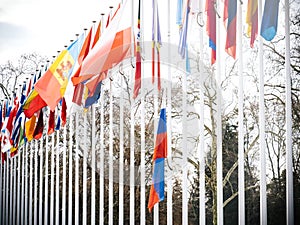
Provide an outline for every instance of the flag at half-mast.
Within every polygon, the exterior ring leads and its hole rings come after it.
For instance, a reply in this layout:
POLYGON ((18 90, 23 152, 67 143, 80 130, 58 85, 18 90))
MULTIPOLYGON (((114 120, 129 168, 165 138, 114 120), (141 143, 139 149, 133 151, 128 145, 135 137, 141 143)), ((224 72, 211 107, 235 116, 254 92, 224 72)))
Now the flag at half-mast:
POLYGON ((250 38, 250 44, 251 48, 253 48, 255 39, 256 39, 258 32, 258 0, 248 0, 248 4, 246 18, 246 23, 248 24, 247 33, 247 34, 250 38))
MULTIPOLYGON (((131 57, 131 46, 132 42, 131 37, 132 30, 131 25, 131 20, 127 18, 131 18, 131 5, 129 0, 127 0, 120 8, 110 22, 108 27, 103 33, 100 38, 83 62, 80 74, 77 78, 72 80, 73 84, 76 85, 79 83, 84 82, 92 78, 101 77, 102 72, 104 72, 110 69, 125 59, 131 57)), ((96 86, 93 88, 96 89, 96 86)), ((102 80, 98 80, 99 82, 102 80)))
POLYGON ((226 24, 226 28, 227 30, 225 48, 226 52, 235 59, 236 55, 236 28, 237 8, 237 0, 225 0, 224 5, 224 21, 226 24), (227 24, 226 22, 227 19, 227 24))
POLYGON ((155 146, 153 156, 153 169, 152 184, 150 189, 150 193, 149 197, 148 206, 149 211, 151 211, 155 204, 160 202, 160 201, 164 200, 164 169, 165 159, 167 156, 167 132, 166 113, 166 109, 162 108, 160 112, 160 117, 158 125, 157 134, 155 142, 155 146))
POLYGON ((58 103, 64 95, 68 82, 69 78, 71 74, 75 64, 81 48, 83 40, 83 35, 82 35, 66 49, 61 52, 53 63, 43 76, 38 80, 34 86, 34 90, 36 91, 49 107, 52 110, 54 110, 58 103))

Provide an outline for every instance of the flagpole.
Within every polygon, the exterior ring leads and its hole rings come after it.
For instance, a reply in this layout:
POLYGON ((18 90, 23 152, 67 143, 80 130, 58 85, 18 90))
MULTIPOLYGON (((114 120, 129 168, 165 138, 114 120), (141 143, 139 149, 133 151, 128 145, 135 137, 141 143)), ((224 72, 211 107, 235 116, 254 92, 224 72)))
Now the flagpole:
POLYGON ((124 204, 124 180, 123 175, 124 177, 123 169, 124 171, 124 164, 123 166, 124 160, 124 104, 123 85, 123 76, 121 76, 121 81, 120 88, 121 86, 120 99, 120 142, 119 149, 120 147, 119 164, 119 225, 123 225, 124 221, 124 208, 123 210, 124 204))
MULTIPOLYGON (((265 148, 266 148, 265 141, 265 126, 264 91, 264 77, 263 54, 263 41, 261 36, 259 35, 258 39, 259 43, 259 99, 259 135, 260 145, 259 143, 260 151, 260 224, 262 225, 266 225, 267 223, 267 207, 266 186, 266 158, 265 153, 266 155, 265 148)), ((262 0, 258 0, 258 31, 262 30, 261 29, 262 15, 262 0)))
MULTIPOLYGON (((158 91, 157 86, 158 82, 157 78, 154 77, 154 93, 153 91, 154 97, 154 121, 153 140, 153 145, 155 148, 156 136, 157 125, 158 115, 158 91)), ((153 5, 153 11, 154 23, 153 27, 154 31, 153 30, 154 36, 154 45, 155 45, 155 37, 157 36, 157 1, 155 0, 153 0, 154 4, 153 5)), ((154 225, 158 225, 159 223, 159 203, 158 203, 154 205, 154 213, 153 211, 154 219, 154 225)), ((154 47, 154 56, 153 60, 155 61, 155 53, 156 51, 155 46, 154 47)))
MULTIPOLYGON (((22 158, 22 174, 21 178, 22 176, 21 187, 22 187, 21 192, 21 203, 20 208, 21 212, 20 219, 18 222, 19 224, 24 225, 24 200, 26 196, 24 195, 25 183, 24 178, 25 180, 25 153, 26 155, 25 150, 25 146, 24 146, 23 145, 22 158)), ((0 203, 1 201, 1 194, 0 196, 0 203)), ((0 190, 2 191, 2 189, 0 186, 0 190)), ((0 219, 0 224, 1 222, 1 217, 0 219)), ((2 178, 1 181, 2 183, 2 178)), ((1 211, 0 213, 1 215, 1 211)), ((25 142, 24 144, 25 145, 25 142)))
MULTIPOLYGON (((216 51, 217 57, 216 79, 217 85, 216 84, 217 90, 216 89, 217 101, 217 114, 216 123, 217 131, 216 129, 217 145, 217 157, 216 161, 217 167, 217 225, 223 225, 223 184, 222 151, 222 117, 221 96, 222 92, 221 87, 221 75, 223 71, 222 63, 224 59, 221 52, 221 48, 223 48, 223 41, 221 41, 221 27, 223 24, 222 18, 218 18, 216 26, 216 37, 217 47, 216 51)), ((218 12, 221 12, 221 1, 219 0, 216 7, 218 12)))
POLYGON ((2 220, 2 224, 4 225, 6 221, 6 209, 7 211, 6 203, 7 199, 6 198, 6 184, 7 186, 6 182, 7 178, 6 179, 7 175, 7 169, 6 171, 7 164, 6 166, 7 162, 7 157, 6 155, 6 159, 3 166, 4 173, 3 190, 3 206, 6 206, 4 207, 3 208, 3 209, 2 213, 3 211, 2 218, 3 216, 2 220))
POLYGON ((66 147, 67 149, 66 142, 66 125, 67 127, 66 123, 63 127, 63 161, 63 166, 62 183, 62 204, 61 208, 62 216, 62 220, 61 224, 64 225, 65 225, 66 215, 66 181, 66 169, 67 171, 66 164, 66 147))
POLYGON ((8 216, 9 210, 9 158, 7 157, 9 157, 7 154, 6 167, 6 212, 5 210, 6 214, 5 219, 6 223, 4 224, 8 224, 9 220, 9 214, 8 216))
POLYGON ((242 48, 243 50, 242 41, 242 37, 243 33, 242 28, 242 20, 243 16, 242 9, 242 1, 238 1, 237 12, 237 38, 238 72, 239 76, 238 97, 238 188, 239 195, 238 199, 239 215, 238 213, 239 221, 239 225, 245 225, 245 195, 244 174, 244 113, 243 106, 244 100, 243 77, 243 57, 242 48))
POLYGON ((51 183, 50 190, 50 221, 49 219, 50 224, 54 224, 54 169, 55 165, 54 158, 54 133, 52 133, 51 138, 51 170, 50 185, 51 183))
POLYGON ((21 158, 23 154, 21 154, 22 152, 20 147, 18 150, 19 151, 17 157, 18 155, 18 172, 17 181, 18 179, 17 185, 18 183, 17 188, 18 192, 17 193, 17 206, 16 204, 17 209, 17 213, 16 224, 20 224, 20 216, 22 208, 21 207, 21 193, 22 189, 21 180, 21 168, 22 170, 21 162, 21 158))
MULTIPOLYGON (((2 210, 4 207, 3 208, 2 196, 3 188, 2 190, 3 178, 3 161, 2 156, 3 158, 2 152, 0 152, 1 155, 0 160, 0 224, 2 225, 2 221, 3 215, 2 210)), ((2 108, 2 103, 1 106, 2 108)), ((0 116, 2 116, 1 114, 0 116)))
MULTIPOLYGON (((200 121, 199 136, 200 142, 198 146, 199 160, 199 224, 201 225, 205 225, 206 223, 205 201, 205 168, 204 151, 205 153, 204 146, 204 106, 205 108, 204 101, 204 71, 202 66, 203 62, 203 25, 200 24, 200 33, 199 31, 200 39, 200 43, 199 60, 200 66, 199 64, 200 88, 200 102, 199 106, 200 110, 200 121)), ((203 9, 203 5, 202 1, 199 1, 199 12, 200 20, 203 20, 204 11, 203 9)))
MULTIPOLYGON (((55 204, 56 202, 55 210, 56 208, 55 217, 55 224, 58 225, 59 225, 59 217, 60 207, 59 202, 60 204, 59 197, 60 197, 59 194, 60 194, 59 187, 60 168, 59 157, 59 153, 60 149, 59 148, 59 144, 60 140, 59 139, 60 132, 58 129, 56 132, 56 165, 56 195, 55 204)), ((56 113, 59 114, 59 113, 60 112, 56 113)))
POLYGON ((15 162, 14 161, 15 157, 11 158, 10 159, 11 162, 10 167, 10 189, 9 189, 10 191, 13 190, 13 193, 9 193, 10 201, 9 206, 10 204, 9 215, 9 220, 10 224, 12 224, 13 218, 13 198, 15 191, 15 189, 13 189, 14 179, 15 162))
POLYGON ((73 176, 73 169, 72 171, 73 163, 73 151, 72 153, 73 145, 73 128, 74 114, 70 114, 69 117, 69 155, 68 153, 69 161, 69 172, 68 176, 69 181, 68 200, 68 225, 72 225, 73 213, 72 215, 73 201, 73 190, 72 186, 73 176))
POLYGON ((87 113, 89 112, 85 111, 83 117, 83 132, 84 137, 83 156, 83 163, 82 168, 83 166, 82 184, 83 188, 82 195, 82 225, 86 225, 87 223, 87 181, 87 153, 88 155, 87 148, 87 126, 86 128, 87 120, 87 113))
MULTIPOLYGON (((145 225, 146 221, 146 206, 145 191, 146 193, 145 186, 145 109, 144 88, 144 84, 143 80, 144 76, 144 66, 142 61, 141 64, 141 87, 140 91, 141 97, 141 105, 140 103, 141 111, 141 116, 140 120, 141 126, 141 163, 140 167, 141 175, 141 192, 140 196, 141 202, 140 207, 141 207, 140 211, 141 215, 140 222, 141 225, 145 225)), ((143 54, 142 47, 143 47, 144 39, 144 1, 140 0, 140 19, 140 48, 140 53, 143 54)))
MULTIPOLYGON (((100 188, 99 195, 99 225, 103 225, 104 223, 104 85, 101 85, 100 105, 100 170, 99 168, 100 174, 99 172, 100 175, 99 180, 100 178, 99 184, 100 188)), ((101 14, 101 18, 102 24, 101 22, 102 29, 100 30, 103 30, 104 26, 104 13, 101 14)))
MULTIPOLYGON (((43 196, 43 136, 40 140, 40 150, 39 148, 40 156, 40 166, 39 171, 40 175, 39 184, 39 224, 42 224, 43 222, 43 200, 42 202, 43 196)), ((45 186, 47 186, 47 183, 45 183, 45 186)))
POLYGON ((293 125, 292 116, 292 99, 291 92, 292 92, 291 88, 290 55, 290 27, 289 20, 290 16, 289 9, 289 1, 285 0, 285 58, 285 64, 286 86, 286 110, 285 108, 286 114, 286 197, 286 208, 287 212, 286 217, 287 224, 292 225, 294 224, 294 210, 293 181, 293 159, 292 136, 292 123, 293 125))
POLYGON ((96 162, 96 148, 95 150, 96 143, 96 139, 95 135, 96 131, 95 122, 95 104, 94 104, 91 106, 92 126, 91 136, 92 134, 91 140, 92 144, 91 142, 91 225, 95 225, 95 200, 96 196, 95 192, 96 192, 95 184, 96 176, 95 178, 96 162))
POLYGON ((79 160, 79 152, 78 148, 79 136, 78 134, 79 130, 78 113, 79 112, 75 112, 75 153, 76 151, 75 160, 75 213, 74 211, 75 219, 75 225, 79 225, 79 160))
POLYGON ((24 216, 22 221, 22 225, 27 225, 28 217, 28 213, 27 215, 28 209, 28 165, 27 167, 28 161, 28 143, 25 143, 25 149, 24 153, 25 157, 24 164, 25 170, 24 174, 25 182, 24 198, 24 216), (24 220, 24 224, 23 222, 24 220))
POLYGON ((29 176, 29 205, 28 203, 29 209, 29 225, 32 225, 32 203, 33 187, 33 173, 32 169, 33 165, 33 156, 32 147, 32 143, 31 141, 29 148, 29 155, 30 159, 28 160, 30 160, 29 171, 30 175, 29 176))
POLYGON ((49 178, 48 180, 49 165, 49 161, 48 163, 49 157, 49 147, 48 149, 49 139, 48 134, 46 134, 45 137, 46 141, 45 146, 46 144, 45 151, 45 184, 44 201, 44 225, 48 225, 48 184, 49 178))
POLYGON ((10 161, 10 165, 9 163, 7 167, 7 170, 11 171, 9 172, 10 176, 7 177, 7 191, 6 189, 7 193, 7 223, 12 224, 11 221, 11 216, 12 206, 11 208, 12 204, 11 205, 12 201, 12 195, 10 195, 9 190, 12 190, 12 167, 13 161, 12 163, 12 158, 9 158, 6 160, 10 161))
POLYGON ((35 140, 34 143, 35 143, 34 156, 34 162, 35 160, 34 167, 34 225, 37 225, 38 209, 38 140, 35 140))
MULTIPOLYGON (((135 167, 134 158, 134 138, 135 140, 134 131, 134 126, 135 122, 134 113, 134 101, 131 101, 132 105, 131 104, 130 123, 131 127, 130 128, 130 225, 134 225, 135 223, 135 192, 135 183, 134 179, 135 174, 134 171, 135 167)), ((133 63, 134 53, 134 35, 132 30, 131 35, 131 60, 133 63)), ((134 2, 135 1, 131 0, 131 27, 134 27, 134 2)), ((132 81, 134 80, 134 69, 131 69, 131 75, 132 81)), ((132 90, 134 90, 134 83, 135 82, 132 82, 132 90)))

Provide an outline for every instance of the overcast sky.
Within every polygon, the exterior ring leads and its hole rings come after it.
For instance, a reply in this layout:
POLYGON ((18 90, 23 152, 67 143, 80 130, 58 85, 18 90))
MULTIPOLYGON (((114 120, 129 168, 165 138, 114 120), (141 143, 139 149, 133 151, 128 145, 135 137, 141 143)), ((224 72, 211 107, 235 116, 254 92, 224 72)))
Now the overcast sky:
POLYGON ((65 45, 69 45, 71 39, 75 39, 75 33, 83 33, 83 28, 89 28, 92 24, 93 20, 99 21, 101 12, 108 14, 110 5, 117 7, 119 0, 53 0, 49 1, 43 0, 0 0, 0 64, 4 63, 8 60, 12 60, 24 53, 35 52, 49 57, 56 54, 57 50, 62 50, 65 45))

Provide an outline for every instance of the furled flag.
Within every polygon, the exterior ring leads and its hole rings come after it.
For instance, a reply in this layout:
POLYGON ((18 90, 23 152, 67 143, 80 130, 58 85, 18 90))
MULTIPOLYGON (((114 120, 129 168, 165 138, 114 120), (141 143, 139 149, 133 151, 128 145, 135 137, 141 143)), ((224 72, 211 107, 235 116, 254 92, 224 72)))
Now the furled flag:
POLYGON ((46 72, 37 82, 34 87, 34 88, 50 108, 52 110, 54 110, 56 106, 65 93, 68 81, 73 69, 81 48, 83 39, 83 35, 82 35, 66 49, 61 52, 54 62, 46 72))
POLYGON ((160 27, 159 18, 158 8, 156 2, 156 21, 155 18, 155 6, 154 1, 156 1, 157 0, 152 0, 152 14, 153 12, 152 21, 152 83, 154 83, 155 79, 155 51, 157 54, 157 87, 159 91, 161 89, 160 70, 160 48, 162 44, 161 37, 160 27), (156 33, 155 30, 155 25, 156 27, 156 33))
POLYGON ((176 24, 180 26, 182 26, 182 14, 183 0, 177 0, 177 4, 176 19, 176 24))
POLYGON ((261 35, 265 40, 270 41, 274 38, 277 32, 278 17, 279 1, 280 0, 266 0, 265 2, 263 15, 262 19, 261 30, 261 35))
POLYGON ((178 51, 182 58, 184 59, 185 57, 187 42, 187 40, 188 24, 190 9, 190 1, 188 0, 186 6, 185 10, 184 19, 182 23, 182 27, 180 29, 180 35, 179 42, 178 51))
POLYGON ((164 165, 165 159, 167 156, 167 136, 166 113, 166 109, 162 107, 160 114, 160 120, 159 120, 157 133, 153 157, 153 172, 152 183, 150 191, 149 199, 148 204, 148 208, 150 212, 155 204, 163 200, 164 200, 164 165))
POLYGON ((25 122, 25 135, 29 143, 33 138, 34 130, 35 129, 36 117, 34 114, 32 117, 25 122))
POLYGON ((35 140, 36 139, 37 140, 41 138, 43 133, 44 126, 43 115, 43 110, 40 110, 39 117, 38 116, 38 121, 34 130, 33 136, 35 140))
POLYGON ((246 22, 248 25, 247 34, 250 38, 250 44, 251 48, 253 48, 255 39, 256 39, 258 32, 258 0, 248 0, 248 4, 246 18, 246 22))
POLYGON ((236 55, 236 27, 237 7, 237 0, 225 0, 224 5, 224 18, 223 18, 226 25, 226 21, 227 19, 227 23, 226 28, 227 30, 225 48, 226 52, 235 59, 236 55))
POLYGON ((1 131, 1 148, 2 152, 6 152, 9 151, 12 146, 10 140, 9 135, 10 137, 10 135, 7 129, 6 129, 10 114, 11 110, 12 107, 9 104, 9 100, 6 100, 4 113, 4 120, 1 131))
POLYGON ((131 19, 131 8, 130 1, 127 0, 119 9, 107 28, 103 33, 98 41, 94 47, 89 53, 87 57, 83 60, 80 76, 72 80, 73 84, 76 85, 79 83, 86 81, 96 76, 101 76, 101 73, 107 71, 125 59, 131 57, 131 36, 132 30, 130 17, 131 19))
POLYGON ((92 47, 93 48, 98 41, 100 37, 101 33, 101 30, 102 22, 100 19, 100 21, 97 28, 95 33, 93 42, 92 47))
POLYGON ((67 121, 67 106, 65 98, 62 98, 61 103, 61 112, 62 126, 64 127, 67 121))
MULTIPOLYGON (((88 54, 90 49, 92 34, 92 27, 85 39, 82 47, 78 57, 78 62, 79 66, 77 70, 74 74, 71 80, 76 79, 76 77, 79 77, 81 69, 82 63, 85 58, 88 54)), ((82 102, 82 97, 84 86, 84 85, 80 83, 76 85, 75 85, 72 102, 76 103, 77 105, 81 106, 82 102)))
POLYGON ((216 13, 215 4, 215 0, 206 0, 206 4, 207 20, 206 27, 207 33, 209 37, 209 46, 212 50, 211 55, 211 64, 214 64, 216 60, 216 13))
POLYGON ((51 111, 50 109, 48 124, 48 129, 47 134, 50 135, 54 132, 55 122, 55 110, 51 111))
POLYGON ((137 26, 138 30, 137 38, 136 57, 136 64, 134 89, 133 98, 135 99, 138 95, 139 91, 141 87, 141 48, 140 43, 141 39, 140 22, 140 12, 141 4, 140 0, 139 0, 138 13, 138 22, 137 26))

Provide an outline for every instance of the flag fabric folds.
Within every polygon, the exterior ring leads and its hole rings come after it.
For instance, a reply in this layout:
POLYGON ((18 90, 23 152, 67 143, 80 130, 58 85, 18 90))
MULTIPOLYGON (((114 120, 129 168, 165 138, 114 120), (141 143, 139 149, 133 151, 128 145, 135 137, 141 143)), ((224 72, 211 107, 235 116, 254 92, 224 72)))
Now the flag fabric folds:
POLYGON ((166 109, 162 107, 160 114, 160 120, 159 120, 157 133, 153 157, 153 172, 152 183, 149 196, 148 207, 149 211, 151 211, 155 204, 163 200, 164 200, 164 167, 165 159, 167 156, 167 136, 166 113, 166 109))
POLYGON ((138 13, 138 26, 137 24, 138 30, 137 39, 136 56, 136 63, 135 78, 134 89, 133 98, 135 99, 138 95, 139 91, 141 87, 141 48, 140 43, 141 39, 140 22, 140 9, 141 5, 139 0, 138 13))
POLYGON ((216 12, 214 0, 206 0, 206 6, 207 20, 206 27, 207 33, 209 37, 209 46, 212 50, 211 55, 211 64, 214 64, 216 60, 216 12))
POLYGON ((279 1, 280 0, 266 0, 265 2, 263 15, 262 18, 261 31, 261 35, 265 40, 270 41, 274 38, 277 32, 278 17, 279 1))
POLYGON ((178 50, 179 53, 184 60, 186 51, 187 43, 187 38, 188 24, 190 9, 190 1, 188 0, 187 3, 184 17, 184 21, 182 23, 182 27, 180 29, 180 36, 178 50))
POLYGON ((127 0, 120 8, 114 16, 106 30, 104 31, 99 40, 94 47, 89 53, 87 57, 84 59, 79 77, 72 80, 73 84, 76 85, 79 83, 86 81, 96 76, 101 76, 101 73, 106 71, 110 69, 119 63, 123 60, 131 56, 131 36, 132 30, 130 17, 131 19, 131 11, 130 2, 127 0))
POLYGON ((39 139, 42 137, 43 133, 44 126, 43 115, 43 110, 40 110, 39 117, 38 116, 38 121, 34 130, 33 135, 34 139, 38 140, 39 139))
POLYGON ((23 111, 25 115, 27 118, 31 118, 34 114, 35 113, 47 105, 46 103, 41 97, 35 89, 33 89, 30 93, 25 102, 23 106, 23 111))
POLYGON ((250 44, 251 48, 253 48, 255 39, 256 39, 258 32, 258 0, 248 0, 248 4, 246 18, 246 23, 248 24, 247 33, 247 34, 250 38, 250 44))
POLYGON ((34 87, 34 88, 40 96, 50 108, 53 111, 60 100, 64 95, 68 83, 69 77, 71 74, 78 56, 80 50, 82 45, 83 35, 81 35, 79 39, 72 43, 68 48, 63 50, 59 55, 54 62, 46 72, 37 82, 34 87))
POLYGON ((55 113, 54 109, 52 112, 50 109, 48 124, 48 129, 47 134, 50 135, 54 132, 55 122, 55 113))
POLYGON ((177 4, 176 19, 176 24, 180 26, 182 25, 182 14, 183 0, 177 0, 177 4))
POLYGON ((235 59, 236 55, 236 27, 237 7, 237 0, 225 0, 224 5, 224 23, 225 21, 225 24, 227 19, 227 23, 226 28, 227 30, 225 48, 226 52, 235 59))

